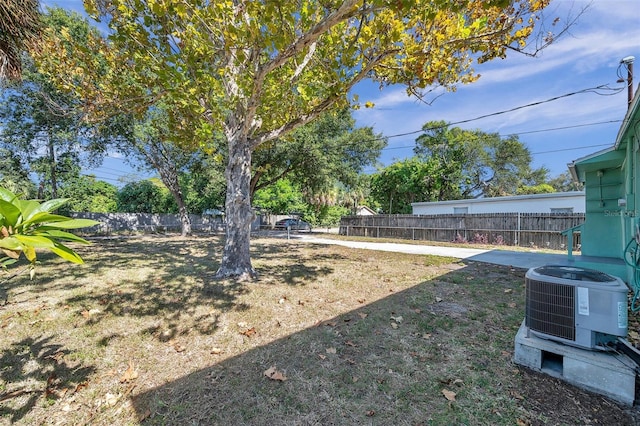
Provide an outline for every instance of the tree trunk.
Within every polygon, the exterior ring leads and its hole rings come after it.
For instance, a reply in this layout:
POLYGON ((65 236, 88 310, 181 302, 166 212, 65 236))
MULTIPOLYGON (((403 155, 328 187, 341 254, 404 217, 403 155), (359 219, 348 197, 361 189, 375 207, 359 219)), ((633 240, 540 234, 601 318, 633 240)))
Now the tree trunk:
POLYGON ((220 267, 216 274, 216 279, 233 278, 244 280, 256 278, 256 273, 251 264, 250 251, 250 234, 253 215, 250 198, 251 164, 252 151, 246 138, 229 142, 229 158, 225 173, 227 185, 225 211, 226 209, 226 238, 220 267))
POLYGON ((181 195, 178 197, 174 196, 178 204, 180 220, 181 220, 181 236, 183 237, 191 235, 192 231, 190 218, 188 212, 181 195))
POLYGON ((179 182, 178 172, 175 168, 158 163, 154 165, 159 172, 162 180, 165 185, 169 190, 177 204, 181 223, 181 236, 184 237, 192 233, 190 217, 187 208, 185 204, 183 194, 179 182))
POLYGON ((51 198, 56 199, 58 195, 57 194, 57 178, 56 167, 57 169, 55 150, 54 144, 51 139, 51 137, 48 133, 47 137, 48 151, 50 170, 50 180, 52 188, 51 198))

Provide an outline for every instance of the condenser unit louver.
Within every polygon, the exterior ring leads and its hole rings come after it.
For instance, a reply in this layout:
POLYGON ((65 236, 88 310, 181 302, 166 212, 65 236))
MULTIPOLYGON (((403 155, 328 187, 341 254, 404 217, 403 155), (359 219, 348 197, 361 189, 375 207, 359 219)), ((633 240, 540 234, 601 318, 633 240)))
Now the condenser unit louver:
POLYGON ((621 279, 595 270, 558 265, 548 265, 529 269, 525 276, 526 292, 526 303, 525 324, 531 332, 537 336, 584 348, 595 349, 603 349, 608 342, 627 335, 627 297, 628 289, 621 279))

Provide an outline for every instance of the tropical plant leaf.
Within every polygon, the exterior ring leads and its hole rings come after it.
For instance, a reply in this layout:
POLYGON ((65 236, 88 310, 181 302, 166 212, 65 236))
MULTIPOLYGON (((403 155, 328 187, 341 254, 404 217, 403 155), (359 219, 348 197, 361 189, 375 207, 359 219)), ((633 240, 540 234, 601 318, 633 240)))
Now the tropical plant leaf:
POLYGON ((18 219, 21 215, 20 209, 12 203, 7 201, 3 199, 0 199, 0 215, 4 216, 5 220, 4 221, 4 226, 13 226, 17 223, 18 219))
POLYGON ((100 222, 89 219, 70 219, 72 220, 57 222, 56 221, 55 228, 64 229, 73 229, 94 226, 100 224, 100 222))
POLYGON ((20 224, 24 228, 30 225, 38 224, 43 223, 56 223, 69 221, 73 220, 65 216, 52 214, 48 212, 38 212, 32 216, 29 220, 26 220, 20 224))
POLYGON ((86 244, 90 244, 90 242, 81 237, 75 235, 71 233, 54 229, 50 229, 50 227, 45 226, 38 228, 38 235, 41 235, 50 237, 53 239, 59 240, 72 241, 78 243, 86 244))
POLYGON ((18 260, 13 258, 7 257, 2 257, 4 258, 0 258, 0 265, 2 268, 6 268, 6 266, 16 263, 18 260))
POLYGON ((52 239, 45 236, 25 235, 17 234, 13 236, 25 246, 29 247, 30 246, 36 248, 47 248, 49 249, 54 247, 56 245, 52 239))
POLYGON ((54 199, 43 202, 41 205, 40 210, 41 211, 46 211, 48 212, 57 210, 59 208, 65 204, 70 200, 68 199, 54 199))
POLYGON ((26 256, 27 260, 33 263, 36 259, 36 252, 34 247, 33 246, 29 246, 24 249, 25 258, 26 256))
POLYGON ((0 187, 0 199, 1 199, 5 201, 10 202, 16 198, 16 195, 14 194, 10 191, 4 188, 0 187))
POLYGON ((23 222, 28 220, 34 215, 41 212, 41 205, 38 201, 32 200, 16 200, 14 204, 21 210, 22 214, 23 222))
POLYGON ((83 264, 84 262, 80 256, 76 252, 60 243, 56 243, 54 247, 50 250, 60 257, 71 262, 78 264, 83 264))
POLYGON ((8 249, 9 250, 16 250, 21 251, 23 247, 21 243, 14 237, 16 236, 11 236, 9 237, 0 239, 0 248, 8 249))

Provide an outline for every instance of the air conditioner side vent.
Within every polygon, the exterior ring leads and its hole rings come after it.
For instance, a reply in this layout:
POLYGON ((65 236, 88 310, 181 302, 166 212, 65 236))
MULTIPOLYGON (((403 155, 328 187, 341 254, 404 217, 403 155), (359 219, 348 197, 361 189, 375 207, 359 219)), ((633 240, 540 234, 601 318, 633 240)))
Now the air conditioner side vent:
POLYGON ((575 286, 542 281, 526 278, 526 314, 525 316, 526 326, 533 330, 547 335, 554 336, 572 341, 576 341, 575 314, 575 286))

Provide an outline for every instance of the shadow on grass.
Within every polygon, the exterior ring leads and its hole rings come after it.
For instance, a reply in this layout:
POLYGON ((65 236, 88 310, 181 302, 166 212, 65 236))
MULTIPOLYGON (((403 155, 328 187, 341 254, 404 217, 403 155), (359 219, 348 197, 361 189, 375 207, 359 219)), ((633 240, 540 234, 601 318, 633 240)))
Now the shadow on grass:
POLYGON ((70 351, 55 342, 54 336, 41 336, 36 338, 29 337, 14 343, 0 354, 0 378, 4 385, 14 383, 25 383, 19 387, 8 386, 0 395, 0 418, 10 418, 12 423, 19 421, 32 409, 42 396, 48 399, 55 399, 73 394, 89 377, 96 370, 92 367, 69 363, 64 359, 71 355, 70 351), (44 387, 40 385, 46 383, 44 387))
POLYGON ((536 376, 514 366, 511 361, 514 337, 524 315, 523 271, 494 266, 489 280, 480 279, 479 269, 486 266, 468 261, 464 267, 345 313, 316 325, 229 358, 132 398, 139 419, 148 424, 350 425, 354 424, 437 425, 462 424, 539 424, 546 418, 552 423, 582 424, 591 423, 601 411, 612 424, 630 424, 630 417, 620 407, 559 382, 544 376, 536 376), (546 413, 544 401, 535 398, 551 398, 562 411, 546 413), (269 379, 264 373, 272 367, 285 376, 284 380, 269 379), (551 392, 538 392, 541 386, 548 386, 551 392), (589 410, 584 410, 585 398, 589 398, 589 410))
MULTIPOLYGON (((83 246, 76 248, 85 260, 85 264, 78 266, 69 265, 50 253, 40 254, 40 261, 48 265, 31 286, 27 277, 21 277, 10 284, 14 287, 27 286, 35 297, 55 291, 62 291, 74 294, 74 289, 83 290, 88 285, 93 285, 91 291, 77 291, 75 295, 67 297, 65 301, 79 315, 85 316, 87 325, 98 323, 106 316, 162 317, 168 322, 162 339, 172 338, 177 333, 183 318, 189 317, 195 330, 202 334, 213 334, 218 328, 218 314, 212 320, 197 312, 198 307, 206 305, 220 312, 233 310, 242 311, 249 309, 248 305, 237 302, 238 297, 249 292, 251 284, 231 281, 216 281, 213 277, 219 265, 218 259, 221 255, 222 243, 218 238, 192 238, 186 239, 148 236, 144 238, 113 238, 97 240, 90 247, 83 246), (147 271, 144 276, 129 276, 126 271, 140 269, 147 271), (96 312, 88 316, 87 312, 92 309, 96 312)), ((259 239, 252 243, 252 256, 256 259, 258 275, 268 278, 267 282, 297 286, 313 281, 333 272, 333 268, 325 266, 315 266, 319 260, 337 260, 339 256, 309 256, 302 258, 296 255, 295 247, 303 244, 284 241, 281 245, 270 243, 261 243, 259 239), (262 264, 261 259, 267 259, 268 263, 262 264)), ((158 328, 146 330, 154 335, 158 328)))

